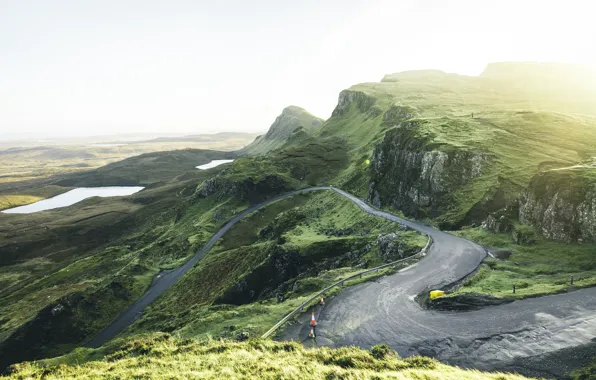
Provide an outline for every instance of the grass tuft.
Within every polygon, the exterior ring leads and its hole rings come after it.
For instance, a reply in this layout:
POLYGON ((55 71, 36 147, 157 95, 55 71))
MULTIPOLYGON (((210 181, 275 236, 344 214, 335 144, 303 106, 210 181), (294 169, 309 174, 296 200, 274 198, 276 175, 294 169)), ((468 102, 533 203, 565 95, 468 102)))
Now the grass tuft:
POLYGON ((494 373, 484 373, 447 366, 431 358, 417 357, 402 359, 394 355, 389 355, 390 349, 378 346, 375 352, 385 352, 383 356, 376 357, 369 351, 354 347, 344 347, 336 349, 325 347, 308 349, 295 342, 276 342, 268 340, 251 340, 244 342, 235 342, 224 340, 214 340, 203 343, 177 339, 167 334, 155 334, 135 338, 128 342, 115 342, 105 347, 95 350, 88 349, 60 357, 36 362, 27 362, 15 365, 9 378, 80 379, 119 378, 185 379, 190 378, 213 379, 227 378, 250 379, 324 379, 435 379, 464 380, 481 379, 520 380, 525 378, 517 375, 494 373))

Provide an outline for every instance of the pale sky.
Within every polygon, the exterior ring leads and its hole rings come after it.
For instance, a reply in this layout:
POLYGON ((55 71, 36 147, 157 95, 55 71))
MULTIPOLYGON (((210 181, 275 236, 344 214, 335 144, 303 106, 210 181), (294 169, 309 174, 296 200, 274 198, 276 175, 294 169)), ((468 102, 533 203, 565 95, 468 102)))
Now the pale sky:
POLYGON ((243 1, 160 0, 0 0, 0 140, 35 137, 39 138, 126 133, 210 133, 222 131, 265 131, 286 105, 298 105, 323 118, 330 116, 341 90, 359 82, 379 81, 385 73, 431 68, 471 75, 478 75, 489 61, 552 61, 596 64, 596 27, 592 2, 587 0, 543 1, 362 0, 243 1))

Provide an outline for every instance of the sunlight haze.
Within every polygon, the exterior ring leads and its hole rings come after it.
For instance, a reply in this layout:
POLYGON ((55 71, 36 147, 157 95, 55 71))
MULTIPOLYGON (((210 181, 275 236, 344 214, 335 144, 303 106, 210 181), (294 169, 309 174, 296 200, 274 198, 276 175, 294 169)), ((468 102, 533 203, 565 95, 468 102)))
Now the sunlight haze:
POLYGON ((356 83, 380 80, 384 74, 406 70, 431 68, 468 75, 478 75, 490 61, 551 61, 595 64, 596 25, 593 21, 590 1, 508 1, 490 2, 468 1, 219 1, 40 1, 2 0, 0 4, 0 139, 37 138, 102 135, 124 133, 211 133, 225 131, 264 132, 286 105, 297 105, 322 118, 330 117, 340 91, 356 83))

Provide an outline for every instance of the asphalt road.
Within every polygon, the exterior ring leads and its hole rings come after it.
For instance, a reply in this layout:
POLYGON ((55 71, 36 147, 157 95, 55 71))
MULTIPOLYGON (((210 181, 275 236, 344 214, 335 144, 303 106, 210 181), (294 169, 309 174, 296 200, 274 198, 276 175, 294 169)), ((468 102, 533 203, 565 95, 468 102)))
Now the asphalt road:
MULTIPOLYGON (((530 299, 468 312, 440 312, 423 309, 414 299, 419 294, 457 281, 474 271, 486 256, 486 251, 477 244, 419 223, 413 222, 373 208, 360 199, 339 189, 332 189, 351 200, 365 212, 396 222, 431 236, 433 243, 426 256, 417 263, 393 275, 346 289, 329 301, 318 313, 317 344, 332 346, 356 345, 367 348, 380 343, 388 344, 402 356, 419 354, 435 357, 443 361, 465 367, 484 369, 509 368, 523 369, 524 358, 533 359, 596 341, 596 288, 589 288, 565 294, 530 299)), ((328 187, 315 187, 285 194, 251 207, 230 221, 220 230, 184 266, 159 276, 144 295, 121 314, 108 326, 85 345, 89 347, 99 347, 117 335, 141 316, 143 310, 193 267, 234 224, 258 209, 278 200, 301 193, 331 189, 328 187)), ((308 333, 307 324, 286 329, 286 339, 304 340, 308 333)), ((555 369, 548 369, 548 363, 556 363, 549 359, 547 364, 542 363, 544 375, 555 373, 555 369)))
MULTIPOLYGON (((331 346, 354 345, 367 348, 380 343, 388 344, 402 356, 419 354, 435 357, 443 361, 464 367, 483 369, 515 368, 523 373, 523 358, 535 358, 577 346, 587 345, 596 340, 596 288, 589 288, 565 294, 530 299, 468 312, 442 312, 423 309, 414 299, 418 294, 453 283, 473 271, 485 257, 485 250, 475 243, 374 209, 359 199, 338 189, 333 189, 354 202, 365 212, 394 221, 431 236, 434 241, 426 256, 414 265, 396 274, 346 289, 329 301, 318 313, 317 344, 331 346)), ((299 328, 289 328, 285 339, 303 340, 308 333, 308 326, 304 324, 299 328)), ((544 376, 558 376, 555 368, 548 368, 548 363, 542 363, 544 376)))

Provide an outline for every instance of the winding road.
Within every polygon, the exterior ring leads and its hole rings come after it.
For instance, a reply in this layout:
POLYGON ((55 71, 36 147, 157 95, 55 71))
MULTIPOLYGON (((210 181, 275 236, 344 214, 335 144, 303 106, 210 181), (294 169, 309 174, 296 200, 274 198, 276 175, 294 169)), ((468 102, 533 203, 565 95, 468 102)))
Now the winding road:
MULTIPOLYGON (((355 345, 367 348, 375 344, 386 343, 403 356, 419 354, 435 357, 451 364, 482 369, 509 368, 524 368, 523 358, 532 359, 574 346, 588 345, 596 341, 596 288, 583 289, 570 293, 530 299, 468 312, 442 312, 423 309, 414 299, 419 294, 434 288, 439 288, 459 280, 474 271, 485 258, 486 252, 481 246, 467 240, 435 229, 426 225, 403 219, 389 213, 376 210, 360 199, 340 189, 327 187, 314 187, 285 194, 251 207, 227 223, 184 266, 159 276, 144 295, 121 314, 107 327, 87 343, 87 347, 98 347, 114 337, 137 319, 145 308, 190 270, 234 224, 258 209, 276 201, 301 193, 323 190, 332 190, 349 199, 367 213, 396 222, 432 237, 433 243, 425 257, 417 263, 393 275, 346 289, 328 302, 318 315, 318 345, 338 346, 355 345)), ((308 335, 307 325, 286 329, 285 338, 299 340, 308 335)), ((559 375, 555 369, 538 368, 536 373, 559 375)))

